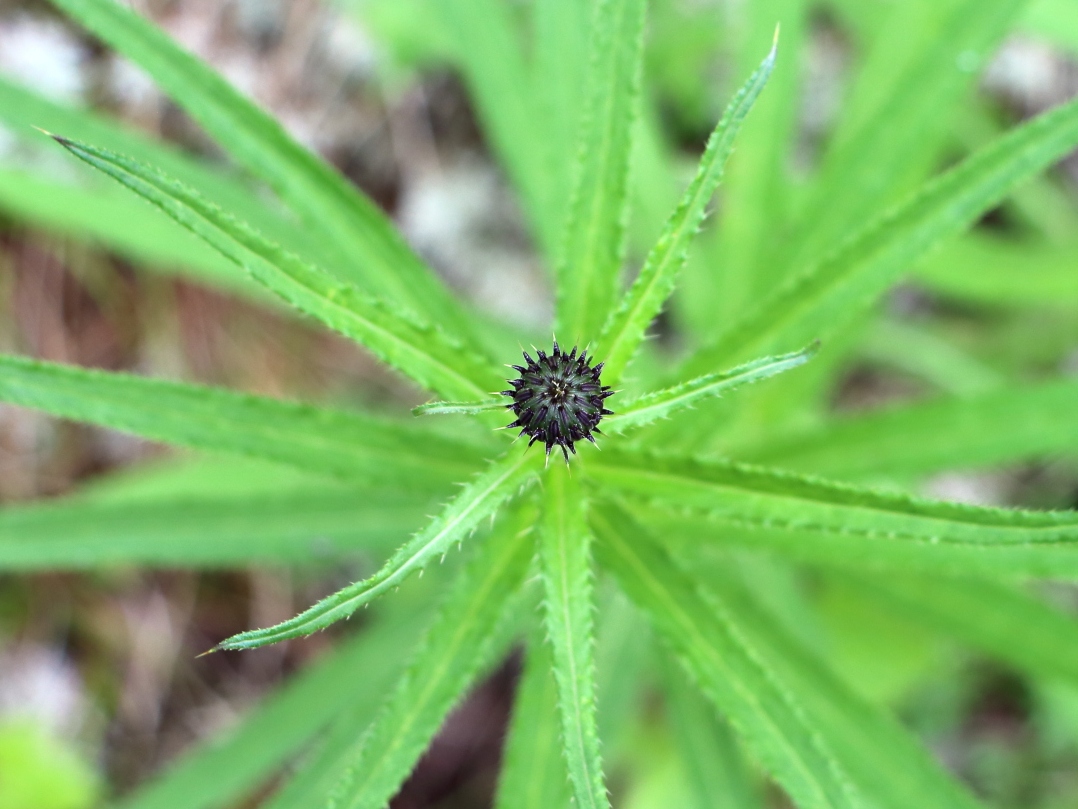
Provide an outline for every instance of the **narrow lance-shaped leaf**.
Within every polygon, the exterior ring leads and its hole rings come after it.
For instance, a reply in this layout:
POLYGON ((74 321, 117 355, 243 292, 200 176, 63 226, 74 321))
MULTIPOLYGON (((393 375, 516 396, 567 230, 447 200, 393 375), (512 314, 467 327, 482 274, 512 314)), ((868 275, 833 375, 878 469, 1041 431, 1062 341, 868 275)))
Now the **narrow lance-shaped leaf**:
POLYGON ((648 522, 681 535, 698 550, 739 546, 778 551, 794 558, 858 569, 914 569, 949 575, 1016 577, 1042 576, 1068 578, 1078 577, 1078 515, 1067 512, 1036 512, 985 508, 935 501, 840 484, 747 465, 611 450, 589 459, 589 476, 632 497, 633 509, 645 513, 648 522))
POLYGON ((229 650, 255 648, 291 638, 306 636, 350 615, 357 609, 387 591, 396 587, 411 574, 422 569, 434 558, 444 556, 455 543, 460 544, 485 518, 493 516, 501 505, 511 498, 534 476, 539 456, 514 448, 471 482, 447 505, 439 515, 396 552, 377 573, 368 578, 345 587, 291 619, 271 627, 240 633, 221 642, 215 649, 229 650))
POLYGON ((53 0, 54 4, 148 72, 177 104, 183 107, 247 170, 266 181, 317 236, 322 248, 334 256, 334 270, 367 291, 402 304, 429 321, 454 326, 465 335, 469 320, 447 289, 421 263, 379 209, 334 169, 294 141, 274 118, 242 95, 208 66, 181 48, 157 27, 119 3, 96 0, 53 0))
POLYGON ((58 137, 57 141, 80 159, 131 189, 250 273, 253 278, 292 305, 368 348, 375 355, 425 387, 451 398, 477 399, 499 382, 486 360, 472 353, 441 330, 421 322, 383 302, 377 301, 285 250, 248 226, 216 207, 192 189, 150 167, 111 152, 58 137))
POLYGON ((748 585, 735 579, 728 564, 701 568, 690 559, 686 568, 700 586, 708 607, 722 611, 736 633, 757 652, 762 665, 793 695, 813 727, 868 804, 883 809, 977 809, 982 805, 936 763, 920 743, 890 716, 855 693, 812 652, 774 620, 748 585))
POLYGON ((36 139, 42 129, 63 133, 75 139, 92 143, 160 168, 172 175, 180 177, 207 198, 263 231, 273 233, 276 240, 289 249, 305 256, 321 255, 319 242, 311 237, 298 223, 252 189, 239 171, 197 159, 162 141, 85 108, 64 106, 0 76, 0 120, 17 134, 36 139))
POLYGON ((590 551, 590 534, 587 528, 582 492, 566 467, 555 464, 544 479, 544 510, 539 555, 543 583, 545 624, 552 652, 564 749, 576 805, 584 809, 608 809, 609 803, 603 777, 597 730, 594 650, 593 593, 590 551))
POLYGON ((611 432, 623 432, 629 429, 647 424, 660 418, 666 418, 681 409, 693 406, 704 399, 718 396, 737 387, 759 381, 803 365, 815 355, 818 348, 816 344, 800 351, 778 356, 761 358, 727 371, 706 375, 671 388, 647 394, 618 406, 617 412, 603 421, 603 428, 611 432))
POLYGON ((617 308, 606 320, 597 352, 606 361, 605 372, 608 384, 616 385, 644 338, 646 330, 673 291, 677 276, 686 263, 689 245, 704 218, 707 207, 722 178, 725 164, 741 126, 771 74, 777 54, 777 30, 776 38, 768 55, 731 102, 709 140, 695 176, 678 206, 669 218, 637 277, 617 308))
POLYGON ((815 261, 842 241, 845 234, 895 201, 927 173, 945 145, 954 114, 982 69, 1028 0, 934 0, 893 4, 879 24, 864 65, 851 91, 822 167, 803 208, 804 216, 786 240, 785 260, 775 262, 786 271, 799 269, 807 261, 815 261))
POLYGON ((550 648, 538 631, 527 646, 523 672, 518 684, 507 738, 505 744, 494 809, 545 809, 570 806, 569 783, 562 749, 556 685, 553 674, 553 661, 550 648))
POLYGON ((1005 583, 957 579, 940 580, 934 577, 889 576, 885 577, 844 577, 843 583, 902 615, 1038 677, 1078 684, 1078 622, 1074 617, 1027 592, 1005 583))
POLYGON ((237 393, 221 389, 79 368, 0 355, 0 401, 38 409, 53 415, 107 427, 180 446, 276 461, 315 473, 381 487, 436 491, 475 472, 484 457, 483 448, 446 438, 418 427, 362 414, 237 393))
POLYGON ((390 685, 400 666, 396 659, 403 637, 414 637, 420 625, 414 610, 402 616, 384 617, 299 674, 245 716, 233 727, 178 758, 162 775, 115 805, 117 809, 217 809, 239 804, 336 717, 343 714, 362 724, 374 717, 381 692, 390 685), (355 671, 363 671, 364 688, 355 687, 355 671))
POLYGON ((957 235, 998 202, 1018 183, 1044 169, 1078 144, 1078 102, 1072 100, 1019 127, 930 182, 919 191, 864 228, 831 255, 792 278, 729 329, 716 342, 698 351, 680 370, 686 378, 752 353, 761 353, 826 338, 857 317, 922 256, 944 239, 957 235))
POLYGON ((617 294, 620 268, 623 261, 628 201, 631 137, 638 114, 646 0, 598 0, 593 20, 585 107, 578 140, 571 202, 565 224, 564 246, 557 272, 557 323, 555 331, 568 344, 585 344, 598 331, 617 294))
POLYGON ((210 568, 268 562, 300 564, 333 560, 359 551, 381 558, 421 523, 430 498, 402 492, 364 491, 317 478, 312 484, 247 494, 197 497, 177 496, 144 499, 133 503, 62 502, 13 507, 0 511, 0 571, 73 570, 132 564, 193 568, 210 568))
POLYGON ((413 414, 418 416, 423 415, 477 415, 483 413, 500 410, 505 410, 506 404, 504 400, 494 400, 492 401, 470 402, 443 402, 439 401, 427 403, 413 408, 413 414))
POLYGON ((848 782, 831 753, 812 728, 804 712, 743 637, 733 629, 725 611, 703 600, 692 581, 677 568, 661 546, 619 508, 607 503, 594 503, 588 515, 596 537, 596 555, 603 567, 611 571, 632 600, 647 615, 699 689, 722 711, 756 758, 788 792, 797 805, 807 809, 859 806, 848 782))
POLYGON ((776 435, 769 441, 741 449, 740 454, 753 461, 847 478, 918 475, 950 469, 972 468, 1017 461, 1043 455, 1078 454, 1078 382, 1067 378, 962 397, 950 397, 883 409, 877 412, 832 419, 816 428, 792 434, 776 435))
POLYGON ((718 805, 734 809, 760 809, 762 801, 747 765, 727 724, 722 721, 713 705, 709 704, 674 662, 664 659, 661 663, 663 692, 668 720, 695 799, 695 809, 712 809, 718 805))
MULTIPOLYGON (((556 251, 564 208, 564 200, 554 203, 552 197, 554 175, 546 170, 545 151, 551 139, 544 115, 540 114, 536 98, 530 91, 527 51, 523 43, 515 9, 500 0, 441 0, 429 7, 432 18, 424 20, 423 25, 443 28, 456 66, 463 76, 487 141, 500 160, 520 197, 536 238, 550 261, 556 251)), ((564 164, 568 149, 559 155, 564 164)))
POLYGON ((504 653, 515 629, 523 600, 521 590, 533 549, 530 532, 535 510, 526 506, 487 537, 450 590, 449 595, 380 714, 350 754, 344 758, 340 778, 327 797, 330 804, 341 809, 383 809, 411 771, 448 714, 479 673, 504 653))

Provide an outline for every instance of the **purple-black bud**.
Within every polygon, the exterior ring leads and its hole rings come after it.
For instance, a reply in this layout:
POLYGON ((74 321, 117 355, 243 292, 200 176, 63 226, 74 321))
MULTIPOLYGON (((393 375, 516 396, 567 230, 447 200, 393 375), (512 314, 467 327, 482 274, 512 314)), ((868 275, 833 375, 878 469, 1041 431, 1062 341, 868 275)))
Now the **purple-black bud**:
POLYGON ((576 453, 575 442, 585 439, 595 444, 593 434, 601 434, 598 425, 603 416, 613 414, 604 407, 604 400, 615 392, 601 384, 600 375, 603 363, 591 367, 584 351, 578 357, 576 347, 566 355, 554 341, 553 352, 549 355, 537 350, 539 360, 535 361, 525 352, 526 367, 512 366, 521 373, 517 379, 509 381, 513 389, 500 392, 513 400, 507 406, 517 417, 507 428, 521 428, 521 434, 530 436, 529 446, 537 441, 543 441, 548 457, 553 446, 559 446, 568 462, 568 452, 576 453))

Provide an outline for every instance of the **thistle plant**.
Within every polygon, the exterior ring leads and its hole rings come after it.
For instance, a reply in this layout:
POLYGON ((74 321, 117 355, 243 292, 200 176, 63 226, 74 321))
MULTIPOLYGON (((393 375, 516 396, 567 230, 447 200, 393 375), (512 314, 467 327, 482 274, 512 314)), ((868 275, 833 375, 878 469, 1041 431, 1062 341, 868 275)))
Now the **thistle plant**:
POLYGON ((1074 679, 1078 625, 1015 582, 1078 577, 1078 514, 953 505, 862 482, 1025 458, 1053 447, 1057 422, 1074 426, 1074 383, 1008 388, 854 419, 836 420, 819 404, 877 301, 909 271, 1078 145, 1078 101, 1064 104, 1001 135, 942 173, 923 179, 945 135, 930 127, 970 84, 954 55, 988 53, 1008 29, 1021 4, 1002 0, 896 5, 897 31, 912 43, 897 67, 882 44, 864 70, 890 76, 879 104, 862 104, 794 213, 782 214, 774 198, 797 69, 778 53, 804 36, 804 5, 790 1, 758 4, 752 69, 715 126, 688 185, 668 207, 635 275, 628 271, 634 137, 641 136, 645 0, 542 0, 527 9, 535 41, 507 52, 495 45, 521 35, 498 0, 444 0, 431 13, 450 39, 496 153, 517 189, 538 248, 554 271, 557 342, 521 333, 516 340, 452 295, 367 198, 289 137, 277 123, 137 14, 103 0, 54 0, 55 5, 150 74, 240 165, 275 191, 281 210, 184 158, 97 119, 51 106, 5 85, 0 117, 42 127, 69 155, 120 184, 102 192, 101 206, 133 194, 213 248, 189 260, 216 283, 266 293, 358 344, 431 395, 415 415, 381 416, 6 356, 0 359, 0 400, 190 448, 263 461, 304 473, 297 478, 266 477, 239 493, 168 496, 140 504, 81 501, 23 515, 20 541, 0 543, 0 562, 21 569, 133 562, 206 566, 257 560, 304 562, 312 531, 387 557, 379 569, 282 623, 225 638, 214 650, 231 652, 309 636, 376 602, 372 624, 274 698, 219 746, 195 753, 124 805, 208 807, 233 803, 306 746, 310 752, 265 806, 385 807, 467 689, 516 646, 524 658, 497 797, 497 807, 611 806, 603 762, 642 682, 660 682, 672 736, 699 806, 754 805, 740 749, 800 807, 939 809, 982 805, 885 709, 851 688, 798 632, 756 569, 786 576, 795 564, 851 579, 880 599, 1024 669, 1074 679), (646 340, 649 327, 668 305, 685 321, 686 349, 672 359, 646 340), (717 219, 722 248, 691 254, 737 139, 740 149, 717 219), (438 570, 439 595, 413 588, 425 569, 438 570), (1045 415, 1043 426, 1015 426, 1022 413, 1045 415), (692 299, 678 304, 678 279, 693 283, 692 299))

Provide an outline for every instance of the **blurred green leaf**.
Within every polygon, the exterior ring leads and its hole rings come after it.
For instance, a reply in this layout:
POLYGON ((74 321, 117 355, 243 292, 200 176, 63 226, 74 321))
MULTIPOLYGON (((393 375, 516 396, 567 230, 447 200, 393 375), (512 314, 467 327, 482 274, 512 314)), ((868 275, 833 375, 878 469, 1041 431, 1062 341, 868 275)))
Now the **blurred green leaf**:
POLYGON ((431 324, 414 320, 409 313, 367 296, 356 287, 340 282, 330 274, 289 252, 201 197, 196 191, 146 166, 102 149, 56 137, 57 141, 79 159, 110 176, 157 207, 248 272, 253 279, 294 307, 365 346, 382 360, 426 387, 448 397, 466 400, 479 398, 500 381, 485 359, 469 351, 461 342, 431 324))
POLYGON ((596 538, 596 555, 603 567, 611 571, 629 596, 648 617, 688 673, 695 685, 723 712, 759 762, 772 774, 800 807, 850 807, 861 804, 829 749, 813 729, 791 693, 778 681, 741 634, 732 627, 729 615, 715 604, 703 601, 692 581, 676 567, 663 548, 617 507, 596 503, 588 513, 596 538))
POLYGON ((560 719, 557 702, 557 688, 552 671, 553 663, 550 648, 537 631, 526 649, 523 672, 517 687, 495 802, 495 809, 545 809, 570 805, 571 799, 560 733, 560 719))
POLYGON ((971 396, 941 398, 907 405, 897 405, 865 414, 836 418, 816 428, 784 436, 778 435, 754 448, 745 447, 739 454, 751 461, 844 478, 863 478, 875 476, 905 477, 947 470, 979 468, 1044 456, 1073 455, 1078 449, 1078 383, 1068 378, 989 391, 971 396))
POLYGON ((117 809, 226 809, 256 789, 337 717, 346 716, 352 724, 350 735, 373 718, 382 695, 401 669, 398 653, 404 638, 413 636, 418 629, 419 617, 411 611, 381 618, 300 673, 242 718, 237 725, 180 757, 160 776, 118 803, 117 809), (356 671, 363 671, 363 688, 355 688, 356 671))
POLYGON ((619 292, 620 271, 624 259, 632 138, 639 115, 645 0, 597 0, 589 47, 590 63, 587 75, 584 110, 575 145, 572 194, 564 229, 564 245, 557 269, 557 314, 555 330, 568 344, 583 345, 598 333, 619 292))
POLYGON ((343 588, 292 618, 271 627, 239 633, 219 643, 217 649, 233 650, 256 648, 291 638, 307 636, 345 618, 387 591, 396 588, 413 573, 420 571, 435 557, 445 557, 455 542, 459 547, 486 517, 493 518, 501 506, 517 494, 534 476, 538 455, 529 456, 516 449, 494 462, 444 507, 440 514, 397 550, 389 560, 372 576, 343 588))
POLYGON ((482 451, 418 428, 350 411, 335 410, 206 387, 41 362, 15 357, 0 356, 0 400, 7 402, 181 446, 265 459, 295 466, 314 473, 382 487, 435 490, 476 471, 483 457, 482 451))
POLYGON ((922 189, 850 238, 836 252, 790 279, 727 330, 723 336, 691 357, 682 370, 685 377, 694 376, 750 353, 762 353, 829 337, 871 305, 909 266, 946 238, 958 234, 1005 195, 1014 185, 1039 172, 1078 144, 1078 101, 1066 103, 1021 126, 926 185, 922 189))
POLYGON ((451 586, 446 599, 377 719, 343 759, 344 767, 328 798, 332 805, 347 809, 380 809, 395 794, 455 704, 480 673, 500 657, 518 626, 521 588, 533 550, 528 534, 535 510, 525 507, 486 538, 466 568, 451 586))
POLYGON ((96 804, 100 787, 95 774, 88 764, 81 760, 67 744, 51 735, 48 731, 30 719, 13 719, 0 724, 0 805, 7 809, 88 809, 96 804))
POLYGON ((450 293, 411 251, 380 210, 331 167, 296 143, 275 119, 239 93, 209 67, 179 47, 171 38, 128 8, 110 0, 53 0, 54 4, 150 74, 173 100, 185 109, 246 169, 267 182, 334 256, 333 269, 362 288, 408 308, 434 323, 453 324, 462 336, 469 334, 469 320, 450 293))

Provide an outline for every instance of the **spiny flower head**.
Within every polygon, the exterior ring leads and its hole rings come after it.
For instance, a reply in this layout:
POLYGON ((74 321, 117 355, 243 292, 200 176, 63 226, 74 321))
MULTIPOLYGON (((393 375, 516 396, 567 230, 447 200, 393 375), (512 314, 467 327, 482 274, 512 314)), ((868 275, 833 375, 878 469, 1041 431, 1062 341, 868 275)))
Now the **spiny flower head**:
POLYGON ((576 346, 569 354, 562 352, 556 340, 551 355, 537 349, 538 360, 534 360, 526 351, 523 355, 527 366, 512 366, 521 376, 509 382, 513 389, 501 392, 514 400, 507 406, 518 418, 506 428, 521 428, 521 434, 531 436, 529 446, 537 441, 544 442, 548 457, 553 446, 559 445, 567 462, 569 450, 575 454, 575 442, 586 439, 594 443, 593 433, 602 433, 597 427, 603 416, 613 414, 604 407, 604 400, 615 392, 603 385, 600 378, 603 362, 590 366, 585 351, 578 356, 576 346))

